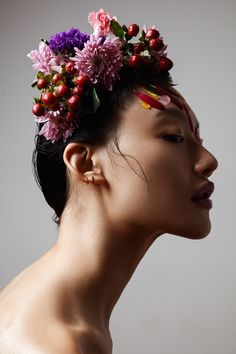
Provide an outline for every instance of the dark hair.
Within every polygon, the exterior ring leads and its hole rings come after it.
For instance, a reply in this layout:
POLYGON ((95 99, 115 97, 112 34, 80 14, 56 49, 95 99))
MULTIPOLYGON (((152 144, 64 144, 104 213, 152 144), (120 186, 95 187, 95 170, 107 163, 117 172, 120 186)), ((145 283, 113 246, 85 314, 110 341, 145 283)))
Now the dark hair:
MULTIPOLYGON (((69 194, 69 183, 66 171, 66 166, 63 160, 63 153, 66 146, 71 142, 75 142, 88 143, 95 146, 103 145, 110 137, 115 125, 115 120, 123 109, 128 106, 134 97, 132 90, 136 85, 132 72, 126 72, 120 73, 121 79, 116 82, 111 92, 101 88, 96 89, 100 100, 100 105, 94 114, 83 114, 79 127, 65 142, 61 139, 53 143, 42 135, 38 134, 43 124, 39 123, 35 136, 35 147, 32 156, 32 165, 34 177, 46 200, 50 207, 54 210, 53 221, 60 226, 60 219, 67 202, 69 194)), ((165 86, 174 86, 169 72, 164 72, 158 75, 158 84, 165 86)), ((113 140, 120 153, 119 147, 116 139, 113 140)), ((153 83, 153 80, 148 79, 146 85, 153 83)))

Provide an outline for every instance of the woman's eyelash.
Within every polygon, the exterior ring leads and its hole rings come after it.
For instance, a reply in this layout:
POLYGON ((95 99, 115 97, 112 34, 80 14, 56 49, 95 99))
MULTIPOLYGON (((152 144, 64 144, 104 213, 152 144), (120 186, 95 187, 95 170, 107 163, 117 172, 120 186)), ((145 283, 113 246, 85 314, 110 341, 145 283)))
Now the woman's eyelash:
POLYGON ((198 138, 198 139, 201 145, 202 144, 203 146, 203 139, 202 138, 198 138))
POLYGON ((198 135, 194 137, 196 138, 196 139, 202 146, 203 144, 203 139, 199 137, 201 136, 198 135))
MULTIPOLYGON (((165 134, 164 139, 169 140, 175 143, 180 143, 184 141, 184 137, 181 135, 177 135, 171 134, 173 135, 166 135, 165 134)), ((203 144, 203 139, 199 137, 197 137, 197 139, 202 146, 203 144)))
POLYGON ((184 137, 181 135, 166 135, 165 134, 164 139, 169 140, 175 143, 179 143, 184 141, 184 137))

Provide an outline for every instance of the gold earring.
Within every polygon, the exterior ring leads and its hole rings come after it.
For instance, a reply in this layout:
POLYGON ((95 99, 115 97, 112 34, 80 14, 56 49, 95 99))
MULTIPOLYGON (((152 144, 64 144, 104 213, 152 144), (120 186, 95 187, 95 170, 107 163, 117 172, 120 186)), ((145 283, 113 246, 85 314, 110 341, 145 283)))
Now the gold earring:
POLYGON ((87 176, 89 177, 85 176, 83 178, 84 183, 85 182, 87 183, 85 184, 94 183, 95 182, 94 177, 95 176, 87 176))
POLYGON ((83 180, 87 185, 89 182, 89 181, 87 177, 85 176, 84 175, 83 180))
POLYGON ((89 176, 88 179, 89 182, 87 182, 89 183, 92 182, 90 183, 94 183, 94 176, 92 175, 93 176, 89 176))

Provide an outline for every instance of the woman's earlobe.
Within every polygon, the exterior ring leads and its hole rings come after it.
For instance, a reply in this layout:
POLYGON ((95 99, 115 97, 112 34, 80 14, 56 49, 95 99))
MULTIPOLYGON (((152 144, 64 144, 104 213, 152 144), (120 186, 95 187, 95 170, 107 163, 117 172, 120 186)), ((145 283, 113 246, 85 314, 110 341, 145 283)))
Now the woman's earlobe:
POLYGON ((84 180, 88 185, 88 183, 97 184, 105 184, 107 181, 101 170, 97 168, 96 168, 92 171, 88 171, 83 174, 84 180))

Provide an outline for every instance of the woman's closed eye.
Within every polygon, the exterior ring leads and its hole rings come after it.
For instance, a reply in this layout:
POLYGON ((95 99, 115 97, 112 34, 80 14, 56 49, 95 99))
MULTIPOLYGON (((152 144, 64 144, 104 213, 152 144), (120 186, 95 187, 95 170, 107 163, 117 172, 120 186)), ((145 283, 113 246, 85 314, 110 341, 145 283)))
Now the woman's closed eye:
POLYGON ((174 143, 180 143, 184 141, 184 136, 175 134, 168 134, 170 135, 165 135, 164 138, 166 140, 168 140, 174 143))
MULTIPOLYGON (((162 137, 166 140, 168 140, 174 143, 180 143, 184 141, 185 140, 184 136, 177 134, 169 134, 162 137)), ((203 139, 198 136, 197 135, 196 139, 202 146, 203 144, 203 139)))

